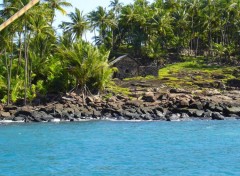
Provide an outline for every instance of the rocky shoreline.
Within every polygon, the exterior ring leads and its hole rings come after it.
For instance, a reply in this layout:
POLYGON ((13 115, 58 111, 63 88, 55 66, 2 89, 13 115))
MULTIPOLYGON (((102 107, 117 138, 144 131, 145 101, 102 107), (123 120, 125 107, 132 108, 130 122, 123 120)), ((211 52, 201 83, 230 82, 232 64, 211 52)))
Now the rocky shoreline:
POLYGON ((115 95, 105 98, 98 96, 93 96, 83 97, 73 93, 59 97, 56 101, 51 101, 43 105, 21 106, 6 106, 0 105, 0 122, 49 122, 72 121, 95 120, 139 120, 152 121, 156 120, 169 121, 182 121, 195 119, 208 120, 218 120, 235 119, 240 120, 240 90, 232 90, 221 92, 216 89, 211 89, 203 91, 198 90, 190 91, 182 89, 175 89, 161 90, 156 89, 152 90, 147 90, 138 95, 135 90, 135 96, 130 97, 119 95, 115 95))

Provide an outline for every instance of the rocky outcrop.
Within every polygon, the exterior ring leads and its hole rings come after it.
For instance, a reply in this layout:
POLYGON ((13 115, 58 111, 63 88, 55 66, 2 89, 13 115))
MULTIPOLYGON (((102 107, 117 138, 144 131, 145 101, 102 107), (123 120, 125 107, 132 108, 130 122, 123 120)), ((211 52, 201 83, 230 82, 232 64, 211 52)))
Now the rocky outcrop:
POLYGON ((16 106, 6 106, 0 105, 0 120, 6 120, 30 122, 41 122, 64 121, 96 120, 104 119, 121 120, 152 120, 175 121, 191 120, 196 118, 204 120, 223 120, 229 117, 237 119, 240 119, 240 94, 238 91, 221 93, 220 95, 214 90, 209 90, 208 93, 197 94, 188 90, 178 89, 165 90, 164 92, 158 89, 152 90, 153 89, 144 91, 141 95, 131 98, 120 95, 116 95, 111 97, 106 98, 99 96, 94 96, 82 97, 74 93, 64 96, 56 102, 50 102, 46 105, 18 107, 16 106))

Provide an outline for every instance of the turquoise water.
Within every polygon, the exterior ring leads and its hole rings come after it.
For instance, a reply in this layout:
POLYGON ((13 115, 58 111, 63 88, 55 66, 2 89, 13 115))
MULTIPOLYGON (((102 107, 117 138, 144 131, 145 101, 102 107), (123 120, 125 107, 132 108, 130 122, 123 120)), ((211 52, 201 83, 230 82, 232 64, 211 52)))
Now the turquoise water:
POLYGON ((45 176, 57 175, 76 176, 80 175, 87 176, 154 176, 174 175, 193 176, 195 175, 208 176, 240 175, 240 121, 203 121, 181 122, 119 122, 97 121, 95 122, 63 123, 15 124, 0 126, 0 176, 18 175, 23 176, 45 176))

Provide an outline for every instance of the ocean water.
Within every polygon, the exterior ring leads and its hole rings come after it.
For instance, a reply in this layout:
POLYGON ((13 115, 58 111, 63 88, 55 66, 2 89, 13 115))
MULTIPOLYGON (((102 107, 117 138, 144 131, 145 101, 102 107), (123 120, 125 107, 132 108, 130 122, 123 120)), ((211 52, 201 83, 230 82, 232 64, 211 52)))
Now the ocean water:
POLYGON ((183 176, 211 176, 240 175, 240 121, 202 121, 180 122, 121 122, 99 121, 94 121, 90 122, 66 123, 11 124, 0 126, 0 176, 89 176, 183 176))

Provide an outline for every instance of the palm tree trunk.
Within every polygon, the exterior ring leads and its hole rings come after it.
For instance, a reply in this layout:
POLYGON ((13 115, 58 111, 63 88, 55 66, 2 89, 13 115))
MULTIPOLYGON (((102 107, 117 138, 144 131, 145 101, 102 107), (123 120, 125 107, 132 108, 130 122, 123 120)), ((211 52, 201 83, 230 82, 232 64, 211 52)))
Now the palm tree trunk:
POLYGON ((28 65, 27 50, 27 33, 26 22, 25 22, 24 37, 24 48, 25 62, 24 77, 24 105, 28 104, 27 103, 27 93, 28 77, 28 65))
POLYGON ((21 32, 18 33, 19 37, 19 54, 18 61, 17 70, 16 77, 18 75, 20 66, 21 66, 21 62, 22 52, 22 43, 21 36, 21 32))
POLYGON ((6 51, 6 49, 4 50, 5 56, 5 63, 7 71, 7 105, 11 104, 10 103, 10 86, 11 88, 10 83, 10 69, 9 71, 10 68, 8 58, 6 51))

